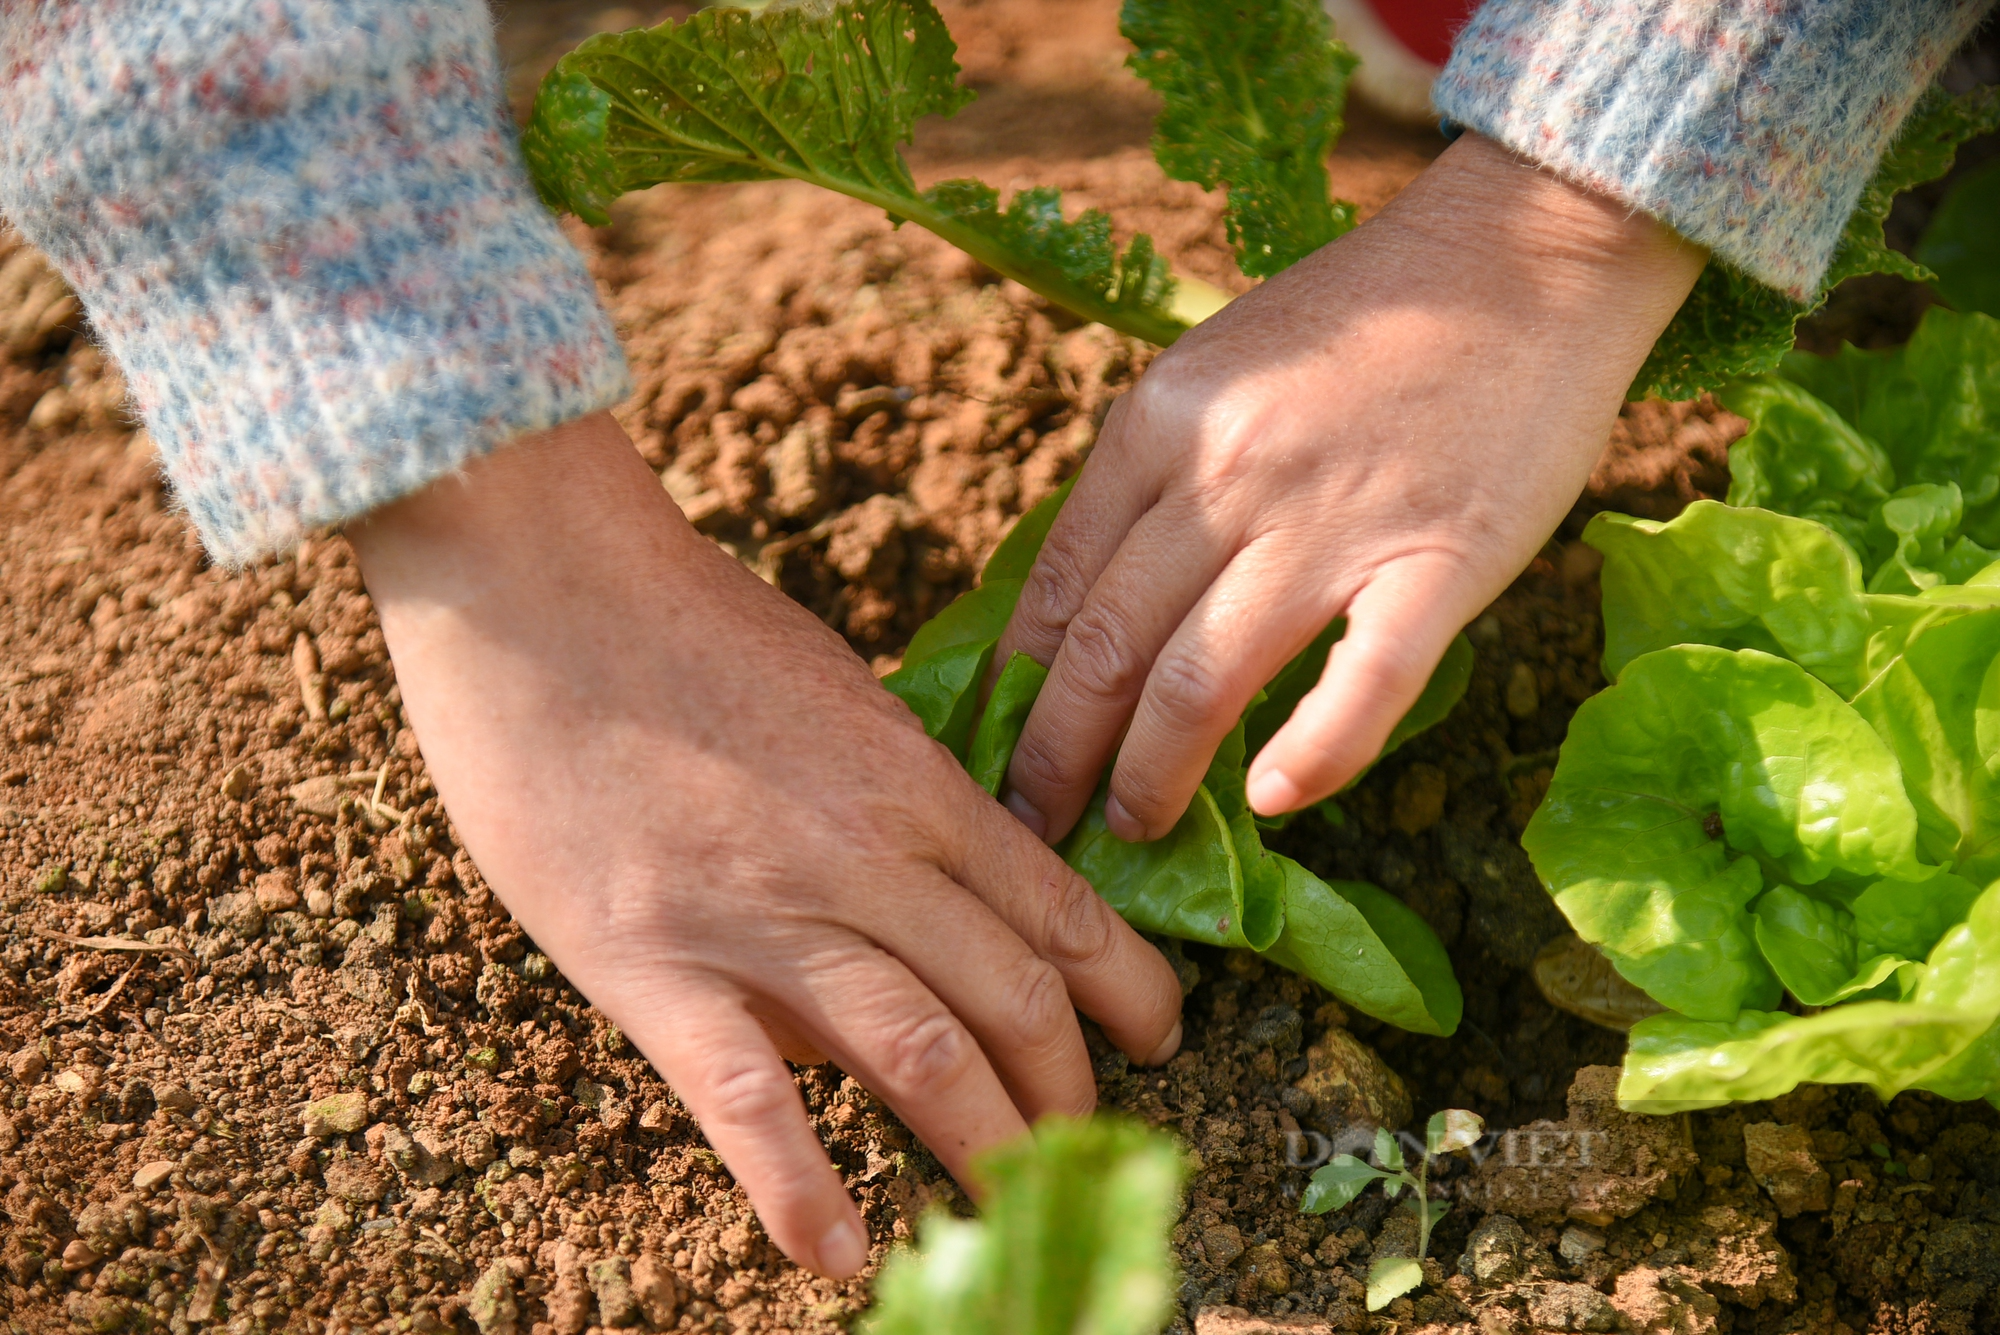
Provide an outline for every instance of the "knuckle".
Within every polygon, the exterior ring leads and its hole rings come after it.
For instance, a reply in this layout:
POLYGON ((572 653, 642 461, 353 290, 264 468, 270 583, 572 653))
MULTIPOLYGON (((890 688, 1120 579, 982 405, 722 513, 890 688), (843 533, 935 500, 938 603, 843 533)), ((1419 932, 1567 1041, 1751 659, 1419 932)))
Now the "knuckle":
POLYGON ((951 1085, 965 1075, 978 1057, 968 1035, 952 1016, 941 1010, 925 1010, 909 1017, 895 1027, 882 1046, 882 1076, 892 1089, 912 1090, 951 1085))
POLYGON ((797 1106, 797 1089, 780 1069, 765 1064, 733 1063, 710 1074, 706 1102, 710 1109, 707 1119, 719 1126, 746 1129, 763 1129, 784 1117, 797 1106))
POLYGON ((1045 911, 1042 946, 1044 955, 1052 960, 1074 965, 1087 965, 1101 958, 1109 949, 1112 939, 1109 907, 1080 875, 1066 867, 1050 873, 1045 883, 1045 911))
POLYGON ((1063 656, 1069 682, 1081 694, 1098 700, 1115 701, 1130 698, 1141 682, 1142 666, 1126 647, 1126 637, 1115 616, 1100 607, 1088 607, 1070 622, 1064 641, 1063 656))
POLYGON ((1073 1011, 1065 984, 1057 969, 1045 961, 1031 957, 1018 970, 1006 988, 1007 1014, 1014 1033, 1015 1046, 1028 1051, 1056 1046, 1072 1021, 1073 1011))
POLYGON ((1017 607, 1030 628, 1051 639, 1059 639, 1068 626, 1072 612, 1081 605, 1091 586, 1090 576, 1075 553, 1055 534, 1037 554, 1017 607))
POLYGON ((1170 727, 1176 730, 1194 732, 1204 730, 1222 709, 1225 698, 1225 683, 1205 664, 1190 655, 1176 654, 1161 658, 1155 665, 1147 684, 1147 691, 1153 707, 1170 727))
POLYGON ((1062 791, 1082 782, 1085 776, 1058 751, 1053 750, 1040 733, 1029 731, 1023 734, 1010 763, 1009 778, 1013 786, 1029 794, 1044 794, 1062 791))

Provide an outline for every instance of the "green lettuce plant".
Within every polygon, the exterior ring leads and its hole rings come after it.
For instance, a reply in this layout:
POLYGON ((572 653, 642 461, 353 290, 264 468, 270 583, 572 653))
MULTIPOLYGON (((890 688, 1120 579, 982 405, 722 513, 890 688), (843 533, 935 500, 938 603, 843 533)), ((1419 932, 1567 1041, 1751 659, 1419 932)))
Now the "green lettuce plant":
POLYGON ((1380 1181, 1384 1195, 1393 1199, 1408 1190, 1407 1206, 1416 1216, 1419 1231, 1416 1256, 1377 1256, 1371 1264, 1366 1291, 1366 1308, 1374 1312, 1423 1283, 1422 1263, 1434 1228, 1449 1210, 1449 1203, 1431 1198, 1429 1178, 1433 1166, 1443 1155, 1473 1147, 1485 1132, 1480 1116, 1458 1108, 1438 1112, 1428 1120, 1423 1153, 1413 1170, 1406 1160, 1397 1137, 1386 1128, 1377 1130, 1370 1162, 1350 1154, 1338 1154, 1313 1174, 1299 1204, 1303 1213, 1320 1214, 1343 1208, 1359 1196, 1369 1184, 1380 1181))
MULTIPOLYGON (((1260 832, 1271 825, 1251 813, 1245 792, 1248 759, 1317 679, 1343 624, 1337 622, 1287 666, 1250 705, 1219 749, 1186 814, 1169 834, 1151 843, 1126 843, 1109 832, 1102 789, 1058 851, 1129 921, 1146 932, 1221 946, 1252 949, 1315 980, 1344 1002, 1417 1033, 1450 1034, 1459 1020, 1463 1002, 1446 951, 1423 920, 1397 898, 1365 882, 1324 882, 1291 859, 1264 849, 1260 832)), ((1020 653, 1004 665, 982 710, 979 691, 1033 561, 1066 494, 1065 487, 1024 516, 985 565, 979 585, 918 630, 899 669, 883 681, 989 790, 997 793, 1046 669, 1020 653)), ((1470 646, 1460 637, 1387 743, 1385 753, 1443 718, 1463 694, 1473 665, 1470 646)))
POLYGON ((975 1171, 988 1192, 979 1221, 959 1220, 937 1209, 919 1225, 919 1247, 892 1255, 874 1285, 875 1306, 858 1324, 863 1335, 1155 1335, 1171 1316, 1174 1269, 1166 1235, 1178 1213, 1184 1165, 1170 1138, 1136 1123, 1101 1114, 1085 1122, 1045 1118, 1032 1134, 983 1156, 975 1171))
POLYGON ((1668 1011, 1634 1026, 1619 1095, 1629 1107, 1660 1111, 1771 1097, 1803 1081, 1866 1083, 1885 1096, 1916 1087, 1957 1098, 2000 1097, 2000 713, 2000 455, 2000 320, 1936 309, 1901 350, 1785 359, 1779 373, 1732 384, 1722 397, 1754 425, 1732 450, 1729 503, 1698 502, 1670 523, 1601 514, 1584 535, 1603 555, 1606 689, 1577 711, 1546 798, 1523 838, 1539 874, 1576 930, 1668 1011))

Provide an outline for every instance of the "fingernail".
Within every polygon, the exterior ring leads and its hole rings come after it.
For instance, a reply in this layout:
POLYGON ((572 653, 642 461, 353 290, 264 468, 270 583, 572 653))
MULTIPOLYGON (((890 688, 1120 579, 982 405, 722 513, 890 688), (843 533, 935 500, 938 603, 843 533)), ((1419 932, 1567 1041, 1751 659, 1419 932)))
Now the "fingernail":
POLYGON ((843 1279, 851 1276, 863 1268, 867 1260, 867 1244, 858 1221, 850 1217, 840 1221, 823 1236, 816 1250, 819 1269, 831 1278, 843 1279))
POLYGON ((1177 1021, 1171 1033, 1158 1049, 1141 1064, 1150 1067, 1162 1065, 1174 1056, 1179 1049, 1183 1035, 1183 1028, 1181 1022, 1177 1021))
POLYGON ((1003 804, 1037 839, 1046 839, 1047 820, 1043 813, 1017 791, 1008 791, 1003 804))
POLYGON ((1105 809, 1106 823, 1112 834, 1125 842, 1140 842, 1146 839, 1145 827, 1126 809, 1114 794, 1107 797, 1105 809))
POLYGON ((1279 770, 1270 769, 1249 778, 1246 794, 1252 810, 1261 815, 1275 815, 1292 810, 1301 804, 1302 793, 1298 786, 1279 770))

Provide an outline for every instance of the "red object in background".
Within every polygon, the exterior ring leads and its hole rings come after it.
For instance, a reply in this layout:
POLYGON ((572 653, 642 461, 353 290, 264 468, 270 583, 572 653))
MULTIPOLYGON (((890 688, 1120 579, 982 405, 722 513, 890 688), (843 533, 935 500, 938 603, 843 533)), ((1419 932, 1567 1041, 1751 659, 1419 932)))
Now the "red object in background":
POLYGON ((1413 55, 1428 64, 1441 67, 1449 57, 1453 39, 1479 6, 1479 0, 1362 0, 1385 28, 1413 55))
POLYGON ((1400 117, 1419 121, 1431 117, 1430 87, 1448 59, 1455 36, 1479 7, 1480 0, 1322 0, 1339 38, 1361 59, 1354 86, 1358 93, 1378 107, 1400 117))

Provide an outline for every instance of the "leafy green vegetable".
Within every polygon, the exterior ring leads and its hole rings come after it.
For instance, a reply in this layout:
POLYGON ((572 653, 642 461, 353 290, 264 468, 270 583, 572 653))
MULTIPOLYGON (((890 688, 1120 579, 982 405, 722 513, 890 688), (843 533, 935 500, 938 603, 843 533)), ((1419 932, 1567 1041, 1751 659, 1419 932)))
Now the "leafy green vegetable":
POLYGON ((1854 709, 1796 664, 1756 650, 1686 645, 1649 654, 1628 664, 1616 685, 1584 703, 1574 718, 1546 799, 1522 838, 1538 873, 1581 936, 1601 948, 1621 974, 1675 1012, 1705 1020, 1730 1021, 1740 1009, 1771 1009, 1780 980, 1758 944, 1750 905, 1770 881, 1809 887, 1824 881, 1919 880, 1929 873, 1916 857, 1917 820, 1892 753, 1854 709))
POLYGON ((1774 1097, 1805 1081, 1867 1084, 1885 1099, 1909 1088, 1924 1088, 1954 1099, 1988 1096, 2000 1088, 2000 905, 2000 885, 1982 893, 1964 920, 1945 935, 1916 974, 1903 1001, 1867 1001, 1838 1006, 1808 1017, 1750 1009, 1727 1021, 1702 1021, 1668 1012, 1635 1024, 1620 1086, 1620 1104, 1636 1110, 1661 1113, 1774 1097))
POLYGON ((1423 1154, 1415 1173, 1408 1170, 1397 1138, 1386 1128, 1377 1128, 1372 1165, 1350 1154, 1337 1154, 1313 1175, 1299 1203, 1302 1213, 1319 1214, 1346 1207, 1373 1182, 1382 1181, 1385 1196, 1393 1199, 1409 1191, 1408 1207, 1418 1218, 1418 1245, 1416 1257, 1381 1255, 1371 1263, 1366 1292, 1367 1310, 1376 1311, 1423 1283, 1422 1265, 1435 1224, 1449 1211, 1449 1203, 1430 1198, 1428 1176, 1442 1155, 1471 1147, 1484 1135, 1484 1122, 1478 1115, 1459 1108, 1436 1112, 1427 1123, 1423 1154))
POLYGON ((1919 263, 1936 273, 1934 286, 1956 310, 2000 317, 2000 225, 2000 161, 1966 175, 1952 189, 1933 216, 1915 255, 1919 263))
MULTIPOLYGON (((1278 705, 1261 693, 1223 743, 1182 819, 1163 839, 1130 844, 1112 834, 1103 815, 1108 779, 1059 851, 1123 917, 1144 931, 1222 946, 1256 949, 1320 982, 1345 1003, 1413 1031, 1449 1035, 1459 1022, 1463 1002, 1446 953, 1424 921, 1394 897, 1364 883, 1324 883, 1291 859, 1266 851, 1245 791, 1250 729, 1267 740, 1318 676, 1343 624, 1337 622, 1280 672, 1278 705)), ((931 735, 953 749, 976 780, 996 795, 1046 670, 1024 655, 1015 655, 999 674, 982 716, 977 697, 995 648, 1067 488, 1024 515, 986 564, 981 584, 919 630, 900 668, 882 683, 909 703, 931 735)), ((1390 741, 1390 747, 1444 717, 1463 694, 1471 671, 1471 648, 1460 637, 1390 741)))
POLYGON ((1235 4, 1204 0, 1124 0, 1120 29, 1137 49, 1126 64, 1158 92, 1164 104, 1154 128, 1153 154, 1169 177, 1227 191, 1226 229, 1241 271, 1253 277, 1270 277, 1354 226, 1355 206, 1331 201, 1325 161, 1340 133, 1347 83, 1357 61, 1333 36, 1326 14, 1317 0, 1246 0, 1235 4))
POLYGON ((2000 875, 2000 608, 1975 610, 1936 621, 1910 639, 1899 654, 1854 698, 1854 708, 1894 750, 1918 818, 1922 854, 1982 884, 2000 875))
POLYGON ((1171 1316, 1174 1271, 1166 1234, 1178 1212, 1183 1166, 1171 1139, 1138 1124, 1100 1114, 1087 1122, 1045 1118, 1029 1136, 985 1155, 975 1169, 991 1191, 981 1221, 962 1221, 936 1210, 919 1225, 919 1249, 893 1254, 876 1283, 876 1305, 859 1323, 863 1335, 1154 1335, 1171 1316))
MULTIPOLYGON (((1893 487, 1951 483, 1961 490, 1964 534, 1984 548, 2000 547, 2000 453, 1991 444, 2000 429, 2000 321, 1980 314, 1961 315, 1934 307, 1905 346, 1879 354, 1848 348, 1832 359, 1795 354, 1786 358, 1781 372, 1851 424, 1855 433, 1879 446, 1893 473, 1893 487)), ((1857 500, 1846 512, 1864 519, 1874 508, 1857 500)), ((1798 448, 1810 451, 1813 442, 1801 439, 1798 448)))
POLYGON ((1880 987, 1908 960, 1888 953, 1861 959, 1854 915, 1844 907, 1780 884, 1759 898, 1754 910, 1756 944, 1788 992, 1808 1006, 1828 1006, 1880 987))
POLYGON ((1024 190, 1003 210, 994 190, 975 181, 948 181, 920 193, 900 153, 918 117, 954 114, 973 97, 958 84, 954 44, 930 0, 808 0, 753 11, 726 6, 703 10, 684 22, 591 38, 560 60, 541 86, 523 141, 524 157, 545 203, 602 226, 619 194, 659 184, 792 178, 834 189, 934 231, 991 267, 1086 317, 1162 345, 1227 302, 1227 295, 1200 282, 1174 278, 1143 236, 1119 251, 1107 217, 1096 210, 1066 221, 1055 190, 1024 190))
POLYGON ((1687 399, 1736 379, 1771 372, 1793 345, 1797 321, 1822 306, 1831 289, 1846 278, 1868 273, 1892 273, 1919 280, 1931 277, 1930 272, 1886 245, 1882 228, 1895 195, 1947 172, 1964 140, 2000 127, 2000 92, 1987 86, 1955 98, 1934 88, 1918 103, 1877 168, 1848 222, 1828 273, 1810 300, 1798 303, 1716 259, 1707 266, 1686 302, 1661 336, 1634 381, 1629 398, 1687 399))
POLYGON ((1605 675, 1615 680, 1636 657, 1678 644, 1700 643, 1729 648, 1755 648, 1793 659, 1845 696, 1862 685, 1865 648, 1874 629, 1864 602, 1860 564, 1850 547, 1819 523, 1766 511, 1699 500, 1666 524, 1607 512, 1592 518, 1583 539, 1606 556, 1601 575, 1605 675))
MULTIPOLYGON (((967 772, 990 793, 998 796, 1012 755, 1033 704, 1047 678, 1048 669, 1024 653, 1012 653, 995 683, 966 761, 967 772)), ((964 699, 976 702, 976 695, 968 691, 964 699)))

